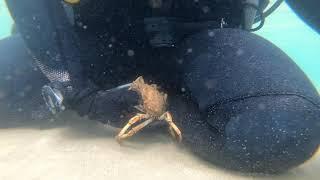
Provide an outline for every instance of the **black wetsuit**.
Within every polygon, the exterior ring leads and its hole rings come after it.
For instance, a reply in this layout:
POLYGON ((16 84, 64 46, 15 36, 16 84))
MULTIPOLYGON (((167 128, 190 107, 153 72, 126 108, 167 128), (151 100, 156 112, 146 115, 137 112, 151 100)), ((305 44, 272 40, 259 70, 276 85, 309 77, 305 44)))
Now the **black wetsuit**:
MULTIPOLYGON (((151 10, 146 3, 125 0, 115 1, 96 0, 93 4, 85 0, 81 6, 75 8, 75 24, 71 27, 67 18, 63 18, 63 8, 56 3, 37 1, 30 5, 14 0, 7 1, 21 35, 8 38, 0 42, 0 54, 9 54, 1 59, 0 72, 4 78, 0 81, 3 94, 1 100, 9 105, 9 109, 14 109, 20 112, 31 112, 28 98, 40 96, 41 86, 50 82, 32 65, 31 56, 27 51, 22 38, 36 59, 36 63, 50 81, 70 79, 76 88, 85 88, 94 83, 93 90, 86 94, 72 107, 80 113, 101 121, 105 121, 105 111, 109 110, 111 115, 114 109, 105 107, 113 101, 104 100, 103 90, 127 83, 142 75, 148 80, 160 85, 170 95, 169 108, 183 133, 183 143, 196 153, 207 160, 223 166, 238 170, 260 172, 280 172, 299 165, 311 157, 318 147, 320 138, 320 102, 318 93, 304 74, 289 57, 271 43, 254 34, 238 29, 241 22, 241 5, 235 1, 177 1, 163 10, 151 10), (217 21, 218 27, 205 27, 184 35, 174 47, 166 47, 156 48, 151 46, 142 22, 145 17, 167 16, 186 19, 195 22, 217 21), (227 28, 220 29, 221 18, 228 23, 227 28), (19 96, 20 91, 25 94, 19 96), (26 108, 12 108, 16 106, 26 108), (42 21, 47 18, 51 21, 42 21), (55 18, 51 17, 55 13, 55 18)), ((114 126, 121 126, 122 122, 113 121, 108 123, 114 126)))

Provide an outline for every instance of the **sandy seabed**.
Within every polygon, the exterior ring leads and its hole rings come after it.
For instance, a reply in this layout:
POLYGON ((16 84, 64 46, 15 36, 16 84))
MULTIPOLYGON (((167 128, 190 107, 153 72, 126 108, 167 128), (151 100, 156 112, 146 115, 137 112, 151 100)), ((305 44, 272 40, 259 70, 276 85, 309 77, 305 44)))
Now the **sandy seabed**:
POLYGON ((315 179, 319 180, 320 175, 320 160, 319 156, 309 161, 303 165, 284 174, 277 176, 249 175, 245 175, 221 169, 198 158, 175 144, 166 133, 154 131, 149 131, 141 134, 133 138, 128 142, 121 146, 114 140, 115 130, 98 122, 87 120, 70 113, 61 119, 49 121, 24 121, 15 119, 5 118, 0 118, 0 180, 13 180, 18 179, 31 180, 63 179, 72 180, 93 179, 97 180, 101 179, 105 180, 116 179, 146 179, 151 180, 177 179, 192 180, 199 179, 203 180, 208 179, 221 179, 225 180, 232 179, 315 179))

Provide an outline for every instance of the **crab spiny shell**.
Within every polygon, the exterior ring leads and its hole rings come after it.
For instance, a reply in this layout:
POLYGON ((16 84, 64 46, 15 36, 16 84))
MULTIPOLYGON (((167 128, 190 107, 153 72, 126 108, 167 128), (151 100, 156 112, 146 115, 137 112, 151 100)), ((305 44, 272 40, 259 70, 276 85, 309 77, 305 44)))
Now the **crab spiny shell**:
POLYGON ((144 82, 143 77, 140 76, 133 82, 130 88, 131 90, 135 91, 140 95, 141 99, 141 105, 145 113, 151 116, 155 117, 159 117, 166 112, 167 98, 167 94, 164 93, 159 91, 157 85, 153 84, 150 85, 144 82))

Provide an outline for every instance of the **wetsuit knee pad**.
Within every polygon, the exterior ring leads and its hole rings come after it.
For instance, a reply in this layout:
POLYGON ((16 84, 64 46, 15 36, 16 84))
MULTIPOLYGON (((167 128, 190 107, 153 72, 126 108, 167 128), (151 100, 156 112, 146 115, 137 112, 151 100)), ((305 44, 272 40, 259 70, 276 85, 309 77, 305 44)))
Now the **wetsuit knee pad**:
POLYGON ((269 95, 263 96, 250 97, 223 103, 211 109, 207 116, 206 120, 210 127, 218 130, 222 137, 222 147, 219 151, 220 155, 220 165, 233 169, 243 171, 270 173, 277 173, 282 172, 299 165, 303 163, 314 155, 320 143, 320 109, 313 102, 301 97, 293 95, 269 95))
MULTIPOLYGON (((220 30, 206 30, 187 38, 181 48, 183 61, 185 65, 185 75, 184 81, 194 100, 197 104, 209 129, 218 133, 219 139, 219 149, 200 153, 203 155, 207 153, 206 158, 210 160, 210 153, 221 153, 219 161, 223 166, 235 169, 258 172, 279 172, 301 164, 312 156, 319 144, 320 135, 319 96, 312 84, 299 68, 285 53, 268 41, 256 35, 244 31, 232 29, 224 29, 220 30)), ((215 160, 217 155, 212 155, 215 160)))

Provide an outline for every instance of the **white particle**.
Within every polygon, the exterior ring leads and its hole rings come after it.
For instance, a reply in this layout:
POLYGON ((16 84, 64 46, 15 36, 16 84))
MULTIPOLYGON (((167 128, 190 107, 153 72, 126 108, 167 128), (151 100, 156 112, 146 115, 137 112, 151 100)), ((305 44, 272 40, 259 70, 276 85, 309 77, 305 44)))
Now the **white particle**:
POLYGON ((181 92, 185 92, 186 90, 183 86, 181 89, 181 92))
POLYGON ((128 56, 132 57, 133 55, 134 57, 135 53, 134 51, 130 49, 130 51, 129 49, 127 53, 128 55, 128 56))
POLYGON ((188 48, 187 51, 188 53, 192 53, 193 51, 193 49, 192 48, 188 48))
POLYGON ((111 44, 109 44, 108 47, 111 48, 114 46, 111 44))
POLYGON ((239 49, 236 51, 236 55, 239 56, 243 55, 244 51, 242 49, 239 49))
POLYGON ((77 25, 79 26, 83 26, 83 23, 82 22, 78 22, 77 25))
POLYGON ((87 25, 83 25, 83 29, 87 29, 87 25))
POLYGON ((211 9, 207 6, 204 6, 203 5, 202 10, 204 13, 208 13, 210 10, 211 9))
POLYGON ((208 36, 212 37, 216 34, 211 30, 209 30, 208 32, 208 36))

